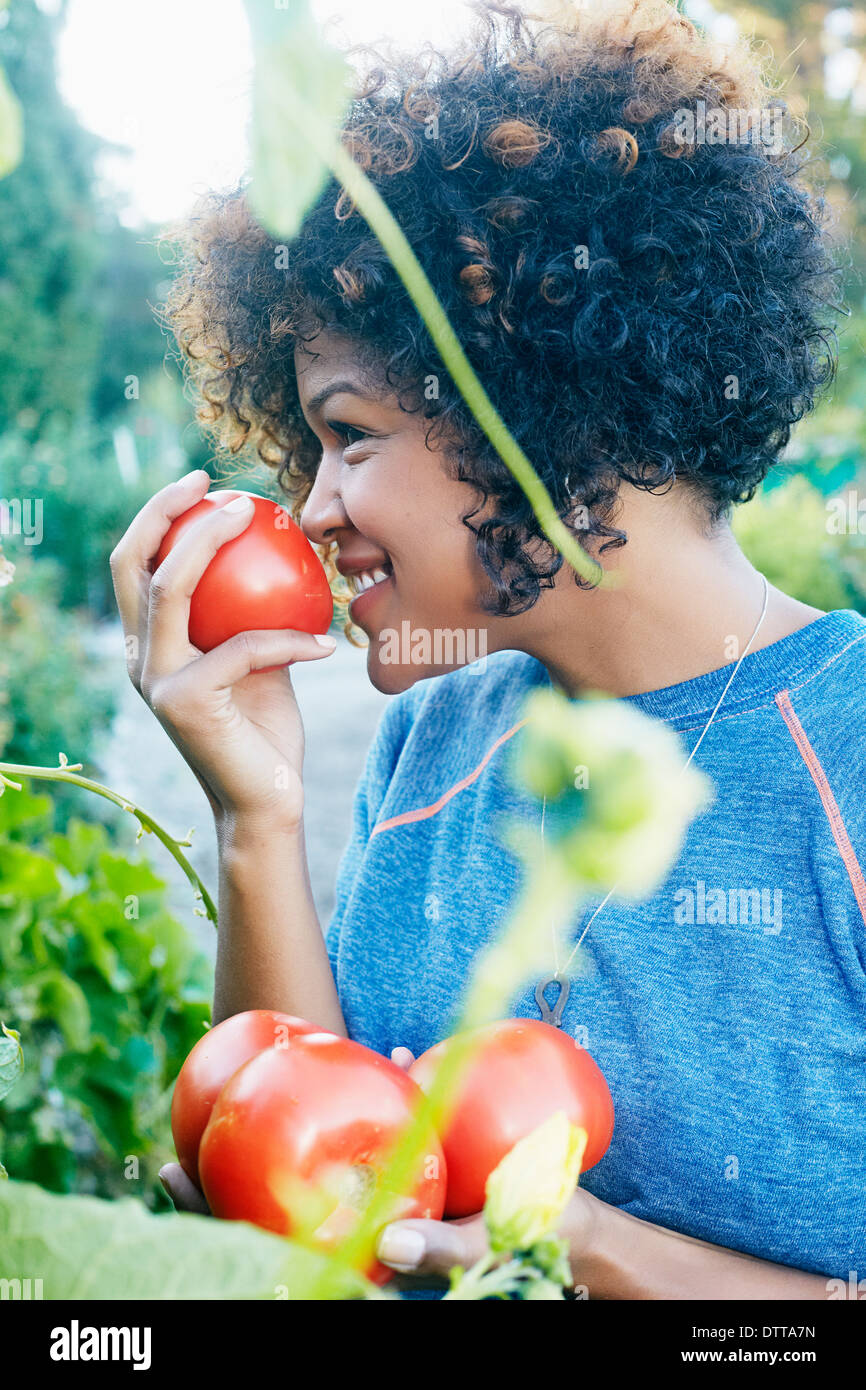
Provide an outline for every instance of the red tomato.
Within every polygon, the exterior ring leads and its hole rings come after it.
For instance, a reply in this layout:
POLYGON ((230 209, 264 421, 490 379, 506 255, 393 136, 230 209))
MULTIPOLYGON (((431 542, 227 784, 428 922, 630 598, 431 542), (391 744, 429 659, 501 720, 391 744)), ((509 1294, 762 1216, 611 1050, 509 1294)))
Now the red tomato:
POLYGON ((175 1084, 171 1109, 172 1132, 179 1161, 190 1178, 198 1184, 198 1156, 200 1141, 218 1093, 230 1076, 255 1055, 269 1048, 283 1046, 288 1038, 305 1033, 321 1033, 321 1027, 283 1013, 266 1010, 252 1010, 229 1017, 206 1032, 190 1051, 175 1084))
POLYGON ((204 653, 243 631, 290 628, 315 634, 325 634, 333 617, 333 601, 327 577, 318 556, 286 508, 245 490, 218 490, 210 493, 172 522, 155 556, 155 568, 164 560, 182 534, 202 516, 240 495, 252 497, 256 511, 245 531, 221 546, 205 571, 190 600, 189 641, 204 653))
MULTIPOLYGON (((445 1132, 441 1136, 447 1167, 446 1217, 453 1218, 475 1214, 484 1207, 486 1178, 514 1145, 557 1111, 563 1110, 571 1122, 587 1130, 588 1140, 582 1170, 592 1168, 608 1149, 614 1126, 613 1102, 603 1074, 591 1056, 568 1035, 544 1022, 519 1018, 500 1021, 476 1030, 476 1048, 463 1069, 456 1102, 445 1132)), ((427 1092, 450 1039, 424 1052, 409 1069, 409 1075, 427 1092)))
MULTIPOLYGON (((202 1188, 215 1216, 248 1221, 282 1235, 306 1235, 330 1249, 351 1231, 380 1184, 392 1149, 405 1130, 421 1097, 417 1087, 402 1069, 375 1052, 345 1038, 320 1033, 294 1037, 286 1049, 261 1052, 234 1074, 221 1090, 201 1142, 199 1159, 202 1188)), ((389 1217, 441 1217, 445 1200, 446 1168, 441 1146, 431 1131, 416 1181, 406 1192, 394 1193, 389 1217)), ((373 1260, 366 1273, 377 1282, 385 1282, 393 1273, 373 1260)))

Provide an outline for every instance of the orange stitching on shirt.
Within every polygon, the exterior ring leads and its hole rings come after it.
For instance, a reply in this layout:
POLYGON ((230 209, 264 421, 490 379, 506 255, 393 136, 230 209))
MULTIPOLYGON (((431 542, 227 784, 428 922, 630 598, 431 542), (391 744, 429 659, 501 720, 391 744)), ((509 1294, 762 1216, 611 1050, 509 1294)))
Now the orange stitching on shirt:
POLYGON ((839 809, 822 766, 791 704, 788 690, 777 692, 775 700, 817 788, 836 843, 846 868, 863 919, 866 924, 866 883, 839 809))
POLYGON ((523 719, 497 739, 474 770, 447 790, 438 800, 431 805, 401 814, 378 823, 374 826, 370 837, 382 831, 422 820, 437 814, 450 799, 475 781, 498 748, 515 734, 529 720, 523 719))

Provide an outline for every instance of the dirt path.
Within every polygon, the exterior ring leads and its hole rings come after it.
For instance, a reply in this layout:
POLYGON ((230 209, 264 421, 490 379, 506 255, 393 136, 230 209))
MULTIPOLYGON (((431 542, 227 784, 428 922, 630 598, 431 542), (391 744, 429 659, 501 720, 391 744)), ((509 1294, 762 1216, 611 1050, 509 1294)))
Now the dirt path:
MULTIPOLYGON (((340 634, 335 654, 319 662, 297 665, 293 677, 306 731, 305 778, 306 800, 305 825, 311 880, 320 920, 326 927, 333 909, 337 864, 349 835, 353 793, 380 714, 388 698, 377 692, 367 679, 365 654, 351 647, 340 634)), ((94 628, 87 646, 108 672, 116 671, 119 709, 112 728, 94 750, 107 784, 131 797, 176 835, 183 836, 190 826, 196 826, 189 857, 216 901, 217 883, 216 839, 209 805, 189 767, 127 679, 120 625, 112 622, 94 628)), ((159 845, 141 842, 156 870, 170 885, 170 907, 212 957, 215 951, 215 935, 210 924, 194 915, 191 889, 184 875, 159 845)))

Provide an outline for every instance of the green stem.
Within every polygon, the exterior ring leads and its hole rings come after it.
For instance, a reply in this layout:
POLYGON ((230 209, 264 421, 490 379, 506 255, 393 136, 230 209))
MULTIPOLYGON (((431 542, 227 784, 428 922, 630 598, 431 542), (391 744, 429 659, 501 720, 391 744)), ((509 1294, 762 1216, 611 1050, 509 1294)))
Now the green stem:
POLYGON ((64 782, 79 786, 105 798, 136 817, 144 831, 155 834, 176 861, 195 890, 196 896, 203 903, 204 913, 197 909, 198 915, 206 915, 217 927, 217 910, 204 884, 181 850, 181 846, 190 846, 190 839, 177 840, 166 832, 154 818, 141 808, 107 787, 93 780, 76 775, 82 764, 69 765, 62 757, 58 768, 51 768, 0 762, 0 784, 21 790, 21 785, 10 779, 17 776, 49 781, 64 782))
POLYGON ((288 86, 280 96, 294 117, 300 138, 310 141, 352 198, 387 253, 426 326, 461 395, 484 432, 524 492, 545 536, 583 579, 598 585, 608 582, 601 567, 584 551, 560 519, 550 494, 520 446, 515 441, 480 382, 424 270, 394 216, 370 179, 349 155, 331 129, 315 119, 314 113, 301 104, 288 86))
POLYGON ((483 1285, 483 1281, 493 1267, 497 1257, 494 1252, 488 1251, 485 1255, 481 1256, 475 1264, 463 1272, 455 1287, 449 1290, 444 1296, 444 1300, 455 1301, 476 1301, 479 1296, 479 1290, 483 1285))

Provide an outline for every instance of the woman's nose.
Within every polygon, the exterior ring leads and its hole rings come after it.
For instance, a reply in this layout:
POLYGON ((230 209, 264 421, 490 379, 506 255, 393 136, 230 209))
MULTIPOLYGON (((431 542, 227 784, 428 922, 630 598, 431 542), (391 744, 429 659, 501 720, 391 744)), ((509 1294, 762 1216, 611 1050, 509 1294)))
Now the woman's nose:
POLYGON ((347 519, 338 485, 338 463, 324 452, 310 492, 300 513, 300 525, 308 539, 317 544, 325 545, 332 541, 335 528, 347 525, 347 519))

